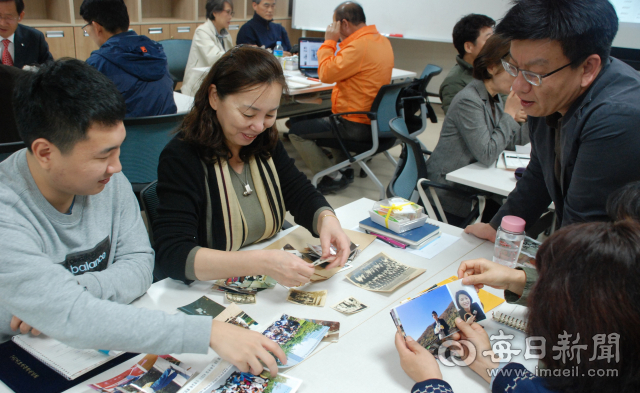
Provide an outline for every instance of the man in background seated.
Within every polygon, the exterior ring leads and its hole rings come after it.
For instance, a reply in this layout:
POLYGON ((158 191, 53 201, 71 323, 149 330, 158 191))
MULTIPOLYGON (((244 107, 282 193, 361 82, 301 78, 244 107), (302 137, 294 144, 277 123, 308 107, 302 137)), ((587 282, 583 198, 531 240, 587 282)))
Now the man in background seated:
POLYGON ((22 68, 26 65, 37 65, 53 59, 43 33, 31 27, 26 26, 18 23, 24 18, 25 13, 23 0, 0 0, 0 64, 22 68))
POLYGON ((291 46, 286 30, 281 24, 273 23, 274 13, 275 12, 276 0, 253 0, 252 5, 255 12, 253 18, 245 23, 239 30, 236 40, 236 45, 245 44, 254 45, 271 49, 275 48, 277 41, 280 41, 284 51, 284 56, 290 56, 291 46))
POLYGON ((472 72, 473 70, 473 62, 480 52, 488 38, 493 34, 494 20, 488 16, 476 14, 469 14, 460 19, 455 25, 452 33, 454 46, 459 53, 456 57, 457 64, 455 64, 441 85, 439 93, 445 115, 455 95, 473 80, 472 72))
POLYGON ((27 72, 11 66, 4 65, 0 65, 0 110, 2 113, 2 126, 0 129, 0 143, 8 143, 21 141, 20 137, 17 131, 12 105, 12 95, 16 79, 21 75, 27 72))
MULTIPOLYGON (((316 51, 319 63, 318 74, 323 83, 336 83, 332 93, 332 113, 360 111, 369 111, 375 97, 382 86, 390 83, 394 60, 393 51, 389 40, 378 32, 375 25, 367 26, 364 11, 358 3, 348 1, 338 5, 334 12, 334 22, 327 28, 324 44, 316 51), (341 40, 339 53, 335 54, 339 38, 341 40)), ((289 134, 290 140, 314 174, 334 165, 315 142, 319 139, 334 139, 330 117, 297 121, 292 119, 289 134)), ((365 142, 371 142, 371 123, 366 115, 348 115, 340 117, 344 128, 339 130, 343 139, 365 142)), ((337 171, 324 177, 318 185, 318 190, 325 194, 346 188, 353 179, 353 170, 350 176, 337 171)), ((335 163, 343 162, 348 159, 341 150, 332 149, 335 163)))
POLYGON ((286 363, 286 357, 278 345, 260 334, 202 316, 191 316, 181 313, 170 315, 160 311, 134 307, 127 304, 143 295, 152 283, 154 256, 131 185, 121 171, 119 159, 120 147, 126 135, 123 123, 125 104, 115 85, 105 76, 84 62, 71 59, 50 63, 20 79, 16 88, 14 106, 19 132, 28 147, 15 153, 0 164, 0 304, 0 343, 19 333, 43 333, 73 347, 160 354, 193 352, 206 354, 210 347, 242 371, 259 374, 262 370, 261 361, 275 374, 277 366, 271 352, 286 363))
POLYGON ((510 59, 503 60, 504 69, 515 78, 511 89, 520 99, 528 120, 532 148, 530 163, 508 199, 489 224, 477 224, 466 227, 465 232, 493 241, 502 218, 507 215, 514 215, 525 219, 527 234, 553 200, 559 226, 566 226, 573 223, 607 220, 606 201, 611 192, 630 182, 640 180, 640 167, 637 156, 640 149, 638 126, 640 122, 640 74, 628 65, 609 56, 612 42, 618 30, 618 19, 612 4, 606 0, 518 0, 498 25, 495 32, 511 40, 510 59))
POLYGON ((125 98, 126 106, 126 117, 140 117, 173 114, 177 112, 173 96, 173 82, 169 73, 167 59, 161 45, 145 36, 138 35, 133 31, 129 31, 129 18, 126 5, 123 0, 84 0, 80 8, 80 13, 86 23, 83 29, 100 48, 92 53, 87 62, 111 79, 125 98))

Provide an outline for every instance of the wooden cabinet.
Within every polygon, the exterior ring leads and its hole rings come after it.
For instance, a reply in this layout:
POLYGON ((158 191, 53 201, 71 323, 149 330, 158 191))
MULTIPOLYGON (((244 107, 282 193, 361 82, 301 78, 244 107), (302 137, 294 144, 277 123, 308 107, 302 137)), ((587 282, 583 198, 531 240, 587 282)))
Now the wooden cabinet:
POLYGON ((64 57, 76 57, 74 37, 74 32, 72 27, 41 27, 36 29, 41 31, 44 35, 54 59, 58 59, 64 57))
POLYGON ((170 24, 144 24, 140 26, 141 30, 140 34, 145 35, 151 39, 155 41, 159 41, 163 40, 170 39, 171 35, 171 28, 170 24))
POLYGON ((90 56, 91 52, 98 49, 98 45, 83 31, 81 27, 74 27, 75 47, 75 57, 80 60, 86 60, 90 56))
MULTIPOLYGON (((43 32, 55 59, 63 57, 74 57, 85 61, 98 46, 80 29, 85 23, 79 12, 83 0, 28 0, 25 9, 25 17, 22 23, 35 28, 43 32)), ((192 39, 196 28, 205 21, 206 12, 205 7, 207 0, 124 0, 128 11, 131 29, 156 41, 168 39, 192 39)), ((235 44, 240 27, 253 17, 252 0, 235 0, 234 5, 234 14, 229 31, 235 44)), ((290 7, 292 0, 277 0, 275 15, 275 22, 283 25, 288 33, 292 44, 296 43, 302 31, 291 29, 290 7)))
POLYGON ((170 39, 184 39, 191 40, 193 37, 198 24, 194 23, 180 23, 176 24, 170 24, 170 39))

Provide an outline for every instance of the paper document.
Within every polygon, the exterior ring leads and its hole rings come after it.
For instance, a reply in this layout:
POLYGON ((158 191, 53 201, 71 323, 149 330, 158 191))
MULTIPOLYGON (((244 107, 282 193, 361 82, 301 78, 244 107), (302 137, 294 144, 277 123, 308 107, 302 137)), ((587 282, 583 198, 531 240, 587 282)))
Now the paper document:
POLYGON ((459 240, 460 240, 460 237, 455 236, 444 233, 442 233, 438 239, 436 239, 422 248, 423 249, 415 249, 407 248, 406 251, 419 256, 429 259, 431 259, 459 240))

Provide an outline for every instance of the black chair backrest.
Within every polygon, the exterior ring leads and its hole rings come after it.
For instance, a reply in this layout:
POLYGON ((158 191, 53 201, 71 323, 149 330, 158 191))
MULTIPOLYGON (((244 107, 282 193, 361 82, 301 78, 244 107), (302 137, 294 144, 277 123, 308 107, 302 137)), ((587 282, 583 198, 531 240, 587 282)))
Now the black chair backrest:
POLYGON ((400 117, 396 117, 390 121, 391 132, 402 142, 402 149, 397 168, 387 190, 388 196, 399 196, 410 200, 419 178, 427 178, 427 165, 420 144, 409 136, 409 132, 404 119, 400 117))
POLYGON ((17 141, 19 142, 1 143, 0 146, 0 162, 4 161, 7 158, 15 152, 22 149, 26 147, 25 143, 21 141, 17 141))
POLYGON ((381 87, 372 104, 370 111, 376 113, 377 118, 378 132, 379 138, 387 138, 394 137, 388 124, 391 120, 399 115, 397 104, 402 91, 408 87, 412 82, 405 82, 403 83, 391 84, 385 85, 381 87))
POLYGON ((182 122, 186 113, 136 118, 125 118, 124 123, 127 134, 126 138, 121 147, 120 161, 125 175, 132 184, 143 184, 150 183, 157 179, 157 169, 160 155, 165 146, 173 137, 173 132, 182 122))
POLYGON ((151 183, 141 191, 141 204, 146 215, 149 232, 150 240, 153 245, 153 224, 158 216, 157 209, 159 205, 159 199, 157 193, 157 180, 151 183))

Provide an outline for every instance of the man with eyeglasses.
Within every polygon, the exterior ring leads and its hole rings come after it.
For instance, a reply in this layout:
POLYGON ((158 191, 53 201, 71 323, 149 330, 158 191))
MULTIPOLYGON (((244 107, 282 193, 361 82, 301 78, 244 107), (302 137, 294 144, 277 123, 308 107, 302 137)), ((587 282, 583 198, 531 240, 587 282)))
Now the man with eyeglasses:
POLYGON ((142 117, 175 114, 177 110, 173 96, 173 81, 169 72, 167 58, 161 45, 145 36, 129 30, 129 17, 126 5, 123 0, 83 0, 79 12, 86 23, 81 29, 99 46, 85 62, 94 67, 113 81, 125 99, 126 105, 126 117, 142 117))
POLYGON ((640 165, 637 157, 640 150, 640 75, 629 66, 609 56, 611 45, 618 28, 618 19, 612 4, 606 0, 517 0, 495 31, 512 40, 510 54, 503 61, 504 69, 516 78, 512 86, 529 118, 530 136, 532 146, 531 161, 515 189, 489 224, 477 224, 467 227, 464 231, 494 242, 497 228, 505 215, 513 215, 523 218, 527 223, 527 232, 535 232, 533 225, 547 209, 551 201, 555 203, 558 227, 574 223, 607 220, 606 201, 611 192, 630 182, 640 180, 640 165))
POLYGON ((286 29, 280 24, 273 22, 276 4, 276 0, 253 0, 252 5, 255 12, 253 18, 245 23, 239 30, 236 40, 236 44, 245 44, 254 45, 271 49, 275 48, 277 42, 280 41, 284 51, 284 56, 290 56, 291 46, 286 29))
POLYGON ((20 24, 25 14, 23 0, 0 0, 0 56, 1 64, 18 68, 22 68, 26 65, 37 65, 53 59, 46 41, 43 34, 39 31, 33 28, 20 24))

